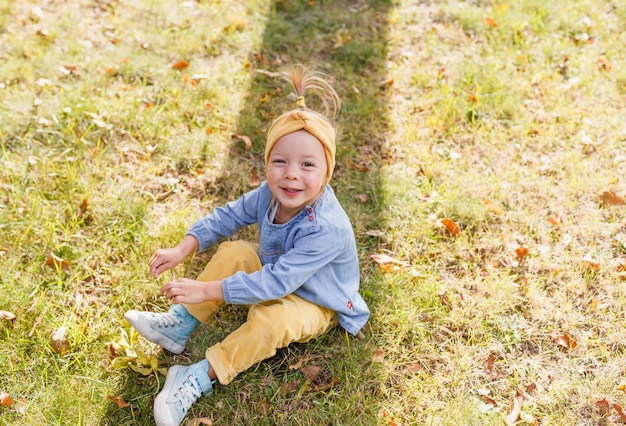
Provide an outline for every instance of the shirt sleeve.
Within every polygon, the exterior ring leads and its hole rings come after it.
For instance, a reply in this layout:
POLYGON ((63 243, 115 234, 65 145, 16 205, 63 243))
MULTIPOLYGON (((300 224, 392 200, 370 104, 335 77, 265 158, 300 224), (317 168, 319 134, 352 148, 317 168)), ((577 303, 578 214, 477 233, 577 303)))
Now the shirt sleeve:
POLYGON ((261 270, 249 274, 239 272, 223 280, 222 285, 225 301, 230 304, 252 304, 281 298, 292 293, 303 285, 322 268, 328 268, 344 249, 344 245, 337 242, 346 240, 340 235, 341 230, 330 227, 322 227, 316 226, 306 231, 294 241, 294 247, 290 249, 273 264, 265 264, 261 270))
POLYGON ((260 203, 262 197, 260 187, 245 194, 237 200, 228 203, 224 206, 215 208, 212 213, 196 221, 187 231, 187 235, 193 235, 198 241, 200 253, 201 252, 218 243, 223 239, 231 236, 240 229, 251 224, 257 223, 261 208, 260 203))

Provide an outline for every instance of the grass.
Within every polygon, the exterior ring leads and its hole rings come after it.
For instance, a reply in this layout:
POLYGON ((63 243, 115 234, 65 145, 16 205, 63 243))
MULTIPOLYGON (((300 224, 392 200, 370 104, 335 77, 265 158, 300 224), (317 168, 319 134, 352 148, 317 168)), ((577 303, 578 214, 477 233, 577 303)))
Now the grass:
MULTIPOLYGON (((286 348, 195 405, 191 416, 209 418, 213 424, 364 425, 501 425, 517 391, 523 398, 517 424, 564 425, 621 424, 615 405, 626 406, 624 367, 626 220, 624 207, 601 201, 605 190, 624 198, 626 167, 626 67, 624 53, 626 6, 622 1, 413 2, 405 1, 329 2, 115 1, 37 2, 0 0, 0 309, 16 314, 16 320, 0 320, 0 391, 12 395, 14 405, 0 407, 0 424, 152 425, 152 403, 164 376, 111 368, 109 343, 119 338, 125 311, 130 308, 165 310, 168 305, 147 273, 147 261, 155 249, 175 244, 195 218, 251 189, 255 174, 262 178, 264 134, 271 119, 290 105, 285 86, 270 75, 291 61, 309 63, 332 76, 343 101, 334 186, 353 222, 361 256, 362 291, 373 312, 366 340, 357 342, 338 329, 309 344, 286 348), (50 335, 60 326, 68 327, 69 348, 61 354, 53 349, 50 335), (436 222, 447 217, 460 226, 460 234, 452 236, 436 222), (369 257, 380 252, 399 261, 383 268, 369 257), (299 366, 320 366, 320 377, 310 383, 299 366), (67 262, 69 269, 47 265, 51 253, 67 262), (120 397, 130 405, 120 408, 110 397, 120 397), (596 402, 604 399, 611 405, 606 414, 596 402), (233 134, 250 137, 250 147, 233 134)), ((141 351, 157 356, 160 366, 193 362, 245 319, 245 308, 230 306, 210 326, 195 333, 186 355, 172 356, 140 340, 141 351)), ((198 275, 211 252, 195 255, 166 277, 198 275)), ((255 239, 254 229, 238 236, 255 239)))

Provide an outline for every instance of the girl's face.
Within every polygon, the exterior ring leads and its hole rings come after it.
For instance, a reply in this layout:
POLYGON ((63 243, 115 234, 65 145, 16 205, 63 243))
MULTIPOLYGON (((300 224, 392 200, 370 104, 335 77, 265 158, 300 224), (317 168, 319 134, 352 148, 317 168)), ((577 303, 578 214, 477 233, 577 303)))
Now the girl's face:
POLYGON ((279 210, 282 222, 288 220, 295 216, 304 206, 312 204, 320 195, 325 185, 327 166, 324 148, 319 140, 305 130, 300 130, 281 137, 276 143, 270 153, 266 174, 270 190, 279 202, 279 210))

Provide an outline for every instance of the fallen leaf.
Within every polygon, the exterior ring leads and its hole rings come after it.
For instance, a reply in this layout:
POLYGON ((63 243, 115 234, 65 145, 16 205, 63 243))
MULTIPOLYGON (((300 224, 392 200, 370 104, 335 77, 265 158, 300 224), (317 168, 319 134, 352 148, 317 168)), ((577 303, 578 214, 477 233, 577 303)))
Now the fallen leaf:
POLYGON ((522 261, 528 253, 528 249, 527 248, 523 246, 520 246, 515 249, 516 255, 519 261, 522 261))
POLYGON ((320 373, 321 369, 320 367, 316 366, 305 366, 299 369, 304 374, 306 378, 312 382, 316 380, 320 373))
POLYGON ((485 22, 490 26, 493 27, 497 27, 497 24, 494 18, 490 16, 488 16, 485 18, 485 22))
POLYGON ((600 262, 596 259, 591 256, 592 255, 588 253, 583 257, 583 261, 587 267, 587 268, 596 272, 600 271, 601 267, 600 262))
POLYGON ((250 150, 252 147, 252 143, 251 138, 245 135, 233 135, 232 134, 231 139, 238 139, 243 141, 245 145, 246 150, 250 150))
POLYGON ((107 398, 113 402, 120 408, 124 408, 129 406, 130 404, 124 401, 123 397, 117 396, 107 396, 107 398))
POLYGON ((499 13, 506 13, 509 9, 511 5, 508 3, 499 3, 501 4, 494 5, 493 10, 499 13))
POLYGON ((600 197, 602 202, 605 204, 610 205, 626 205, 626 201, 621 197, 617 196, 614 192, 610 191, 607 190, 602 193, 600 197))
POLYGON ((370 258, 380 265, 393 264, 395 264, 403 266, 407 266, 409 265, 405 262, 401 261, 391 257, 385 254, 379 253, 374 254, 370 255, 370 258))
POLYGON ((375 349, 372 355, 372 360, 376 362, 383 362, 385 357, 385 352, 381 349, 375 349))
POLYGON ((178 71, 184 70, 188 68, 189 66, 189 62, 187 61, 182 60, 177 62, 176 62, 171 65, 171 68, 178 71))
POLYGON ((411 372, 415 374, 419 373, 421 371, 422 367, 420 363, 418 362, 412 362, 407 365, 407 369, 411 372))
POLYGON ((573 338, 566 332, 560 332, 554 329, 550 334, 551 339, 557 344, 568 349, 573 349, 577 347, 577 341, 573 338))
POLYGON ((54 268, 59 269, 64 272, 68 272, 71 269, 70 262, 55 255, 52 251, 48 251, 48 253, 45 264, 54 268))
POLYGON ((442 293, 438 295, 440 296, 439 297, 440 303, 449 310, 451 311, 453 307, 447 295, 448 294, 442 293))
POLYGON ((492 372, 496 358, 495 354, 494 353, 490 353, 486 362, 486 367, 489 372, 492 372))
POLYGON ((11 312, 2 310, 0 310, 0 319, 4 320, 8 320, 13 321, 16 319, 16 315, 11 312))
POLYGON ((491 397, 487 395, 483 395, 481 394, 480 396, 483 402, 490 404, 494 406, 497 406, 497 404, 496 400, 491 397))
POLYGON ((624 392, 625 394, 626 392, 626 384, 623 384, 619 386, 618 385, 617 390, 620 390, 624 392))
POLYGON ((299 385, 299 381, 289 381, 291 382, 286 382, 281 385, 279 389, 279 394, 283 397, 297 389, 299 385))
POLYGON ((6 392, 2 391, 4 392, 0 392, 0 406, 11 406, 13 403, 13 399, 11 395, 6 392))
POLYGON ((610 71, 612 68, 612 63, 602 56, 600 56, 597 60, 598 67, 600 71, 610 71))
POLYGON ((610 406, 605 397, 604 399, 596 401, 595 404, 602 412, 604 414, 608 414, 610 410, 610 406))
POLYGON ((622 423, 626 423, 626 414, 621 406, 617 404, 613 404, 613 408, 618 412, 620 419, 622 423))
POLYGON ((527 382, 527 381, 522 383, 526 392, 530 392, 536 389, 537 387, 536 383, 532 382, 527 382))
POLYGON ((514 425, 518 418, 522 408, 523 404, 523 397, 520 391, 516 389, 516 393, 514 397, 511 405, 507 413, 504 418, 505 423, 508 425, 514 425))
POLYGON ((558 226, 562 225, 563 219, 561 216, 562 215, 555 214, 551 214, 548 219, 553 226, 558 226))
POLYGON ((69 339, 67 333, 67 329, 64 325, 54 330, 51 336, 50 343, 51 347, 58 353, 59 353, 63 356, 66 354, 70 347, 69 343, 69 339))
POLYGON ((445 228, 449 234, 455 237, 459 235, 460 233, 460 227, 453 220, 448 218, 443 218, 445 219, 440 219, 436 221, 436 226, 443 228, 445 228))
POLYGON ((369 200, 369 196, 366 194, 363 193, 359 195, 358 198, 361 202, 367 202, 369 200))
POLYGON ((379 230, 368 230, 367 232, 366 230, 366 235, 376 237, 384 237, 385 235, 385 233, 379 230))

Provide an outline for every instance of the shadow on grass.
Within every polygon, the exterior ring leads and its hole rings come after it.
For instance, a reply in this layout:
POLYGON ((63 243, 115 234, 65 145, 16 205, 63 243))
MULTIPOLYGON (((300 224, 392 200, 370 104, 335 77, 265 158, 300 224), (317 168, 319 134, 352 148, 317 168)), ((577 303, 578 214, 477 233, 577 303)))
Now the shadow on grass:
MULTIPOLYGON (((385 69, 387 53, 387 17, 391 4, 390 0, 357 1, 277 1, 272 4, 260 49, 249 57, 251 68, 273 72, 290 63, 305 63, 337 80, 333 83, 344 103, 339 118, 339 129, 335 175, 331 183, 354 225, 363 271, 367 270, 368 254, 375 243, 364 232, 383 227, 381 214, 386 204, 379 168, 388 156, 385 146, 388 97, 383 82, 388 79, 385 69)), ((192 413, 213 419, 214 424, 311 424, 374 424, 378 411, 377 403, 380 374, 372 360, 373 340, 370 332, 365 341, 358 341, 338 329, 306 345, 294 345, 279 351, 277 355, 242 374, 228 387, 219 387, 214 396, 203 398, 194 406, 192 413), (296 390, 308 386, 302 374, 292 367, 300 363, 317 365, 329 377, 318 379, 327 382, 337 379, 336 384, 326 391, 284 392, 283 383, 296 383, 296 390)), ((236 133, 250 136, 254 143, 250 150, 234 141, 224 171, 242 169, 241 163, 245 161, 248 173, 257 173, 263 180, 265 131, 274 117, 292 107, 285 93, 276 89, 287 87, 267 74, 256 72, 253 77, 239 120, 236 133)), ((140 378, 130 371, 118 393, 144 411, 121 409, 112 404, 101 425, 134 424, 152 424, 152 401, 158 385, 155 378, 140 378)), ((204 350, 238 326, 245 318, 245 308, 230 307, 210 325, 197 331, 189 345, 193 352, 189 356, 191 362, 201 358, 204 350)), ((362 292, 373 313, 381 291, 372 279, 362 285, 362 292)), ((235 181, 225 186, 233 192, 224 195, 224 199, 234 199, 251 189, 244 184, 238 185, 232 174, 222 179, 235 181)), ((164 361, 175 363, 178 358, 166 356, 164 361)))

